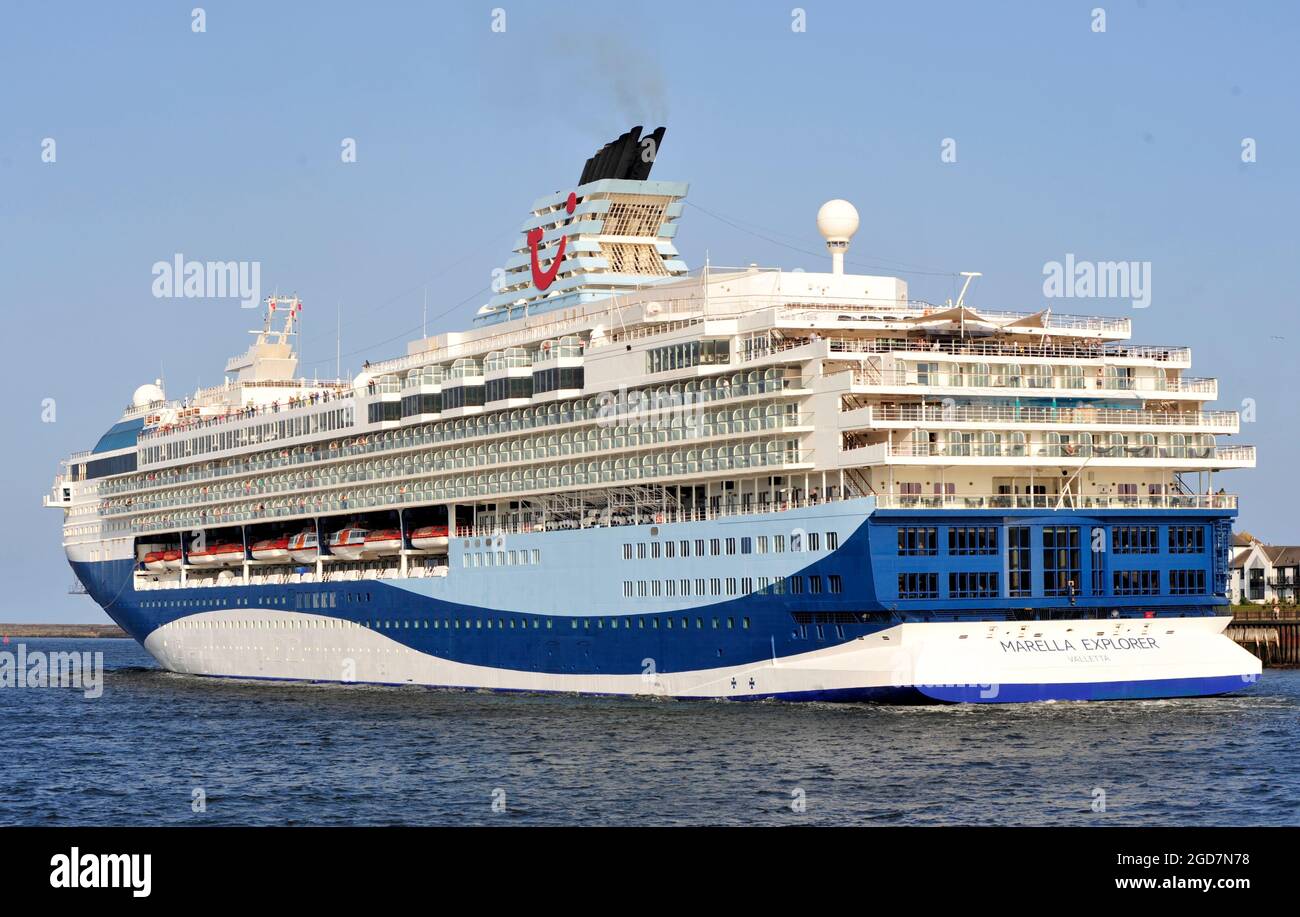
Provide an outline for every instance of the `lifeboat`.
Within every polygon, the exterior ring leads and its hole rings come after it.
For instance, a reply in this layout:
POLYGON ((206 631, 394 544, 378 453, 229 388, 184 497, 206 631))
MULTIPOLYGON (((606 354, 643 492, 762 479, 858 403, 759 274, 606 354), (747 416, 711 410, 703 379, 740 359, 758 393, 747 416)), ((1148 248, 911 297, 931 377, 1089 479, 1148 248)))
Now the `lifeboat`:
POLYGON ((287 548, 290 557, 295 561, 301 563, 315 563, 319 553, 316 531, 308 530, 292 536, 288 539, 287 548))
POLYGON ((242 545, 231 543, 223 543, 213 545, 203 550, 190 552, 188 557, 190 565, 203 566, 229 566, 241 564, 244 559, 244 549, 242 545))
POLYGON ((402 535, 398 529, 371 531, 366 534, 363 555, 368 556, 377 556, 399 554, 403 546, 402 535))
POLYGON ((182 552, 178 549, 170 549, 162 552, 163 569, 170 570, 179 570, 182 565, 182 552))
POLYGON ((416 528, 411 535, 411 543, 414 548, 422 550, 439 549, 445 549, 449 542, 447 525, 439 526, 435 525, 416 528))
POLYGON ((258 541, 252 545, 251 552, 253 559, 261 561, 284 561, 290 559, 289 537, 283 537, 258 541))
POLYGON ((350 525, 334 533, 330 538, 328 543, 331 554, 347 560, 357 560, 361 558, 366 548, 366 538, 368 530, 350 525))
POLYGON ((155 551, 146 553, 143 559, 145 569, 150 572, 164 572, 167 568, 165 559, 166 551, 155 551))

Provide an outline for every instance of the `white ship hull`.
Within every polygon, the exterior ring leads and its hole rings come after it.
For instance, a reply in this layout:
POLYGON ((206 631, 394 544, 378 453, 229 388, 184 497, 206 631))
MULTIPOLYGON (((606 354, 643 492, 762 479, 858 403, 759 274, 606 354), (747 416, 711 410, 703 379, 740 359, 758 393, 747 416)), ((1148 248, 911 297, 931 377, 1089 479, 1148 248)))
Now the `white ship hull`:
POLYGON ((179 673, 247 678, 501 690, 699 698, 896 699, 909 694, 916 700, 995 703, 1040 700, 1088 700, 1154 698, 1225 693, 1254 683, 1261 673, 1260 661, 1222 635, 1227 617, 1162 620, 937 623, 902 624, 853 641, 781 659, 694 671, 615 675, 537 673, 463 664, 422 653, 371 629, 309 614, 282 613, 268 630, 252 622, 268 620, 267 612, 250 609, 205 613, 157 628, 144 645, 164 667, 179 673))

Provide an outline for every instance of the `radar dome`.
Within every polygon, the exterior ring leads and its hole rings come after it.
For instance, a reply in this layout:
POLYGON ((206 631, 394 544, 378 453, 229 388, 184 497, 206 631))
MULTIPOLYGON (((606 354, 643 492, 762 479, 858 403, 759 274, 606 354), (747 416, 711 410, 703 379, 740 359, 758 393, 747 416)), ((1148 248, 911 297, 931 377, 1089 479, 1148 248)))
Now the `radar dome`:
POLYGON ((148 383, 138 387, 133 393, 132 402, 133 407, 140 408, 146 407, 154 402, 166 400, 162 387, 156 383, 148 383))
POLYGON ((840 199, 834 199, 823 204, 817 213, 817 224, 819 232, 827 242, 848 242, 859 227, 859 215, 856 209, 850 202, 840 199))

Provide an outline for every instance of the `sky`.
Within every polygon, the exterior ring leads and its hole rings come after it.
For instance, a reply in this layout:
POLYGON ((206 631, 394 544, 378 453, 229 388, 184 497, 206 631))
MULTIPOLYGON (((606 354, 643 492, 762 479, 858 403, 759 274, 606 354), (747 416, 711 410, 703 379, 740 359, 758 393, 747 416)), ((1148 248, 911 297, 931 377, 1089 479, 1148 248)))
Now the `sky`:
POLYGON ((263 292, 297 293, 303 300, 303 370, 334 376, 337 309, 342 309, 342 370, 401 353, 421 329, 426 289, 430 332, 467 328, 535 197, 574 186, 587 156, 633 124, 668 126, 653 177, 691 183, 677 242, 686 262, 825 270, 828 262, 813 220, 823 200, 848 198, 863 218, 848 256, 849 270, 904 276, 914 298, 938 302, 954 295, 956 271, 983 272, 966 301, 974 307, 1131 316, 1135 342, 1191 345, 1194 375, 1220 378, 1219 408, 1248 410, 1238 441, 1259 446, 1259 467, 1215 478, 1243 501, 1238 525, 1273 543, 1300 543, 1296 466, 1300 173, 1300 5, 1281 2, 804 2, 575 3, 221 2, 5 2, 0 11, 0 300, 9 362, 0 497, 12 534, 0 557, 0 621, 106 621, 87 597, 67 594, 73 578, 59 546, 60 512, 40 506, 63 457, 89 447, 119 416, 136 386, 162 376, 172 397, 221 381, 225 358, 243 350, 258 316, 232 299, 156 298, 153 264, 174 259, 258 261, 263 292), (1150 264, 1150 306, 1116 298, 1044 299, 1044 265, 1066 258, 1150 264))

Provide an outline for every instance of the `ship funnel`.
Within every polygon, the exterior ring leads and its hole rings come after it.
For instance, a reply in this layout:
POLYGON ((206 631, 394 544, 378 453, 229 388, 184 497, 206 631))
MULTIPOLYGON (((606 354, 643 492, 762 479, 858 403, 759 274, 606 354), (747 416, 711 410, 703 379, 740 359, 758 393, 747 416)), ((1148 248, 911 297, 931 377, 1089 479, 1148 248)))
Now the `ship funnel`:
POLYGON ((832 274, 843 274, 844 254, 848 249, 851 238, 859 227, 859 216, 857 210, 850 202, 840 199, 835 199, 824 203, 817 213, 817 225, 820 233, 826 241, 827 248, 832 257, 832 274))

